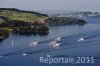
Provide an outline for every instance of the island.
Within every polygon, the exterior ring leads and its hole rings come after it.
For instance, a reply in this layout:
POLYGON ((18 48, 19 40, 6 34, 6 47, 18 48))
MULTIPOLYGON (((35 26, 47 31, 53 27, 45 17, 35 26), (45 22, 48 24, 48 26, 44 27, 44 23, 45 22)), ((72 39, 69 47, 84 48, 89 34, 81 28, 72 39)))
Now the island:
POLYGON ((66 17, 50 17, 45 20, 46 24, 51 25, 49 26, 53 26, 66 25, 83 25, 87 23, 85 20, 76 18, 66 17))

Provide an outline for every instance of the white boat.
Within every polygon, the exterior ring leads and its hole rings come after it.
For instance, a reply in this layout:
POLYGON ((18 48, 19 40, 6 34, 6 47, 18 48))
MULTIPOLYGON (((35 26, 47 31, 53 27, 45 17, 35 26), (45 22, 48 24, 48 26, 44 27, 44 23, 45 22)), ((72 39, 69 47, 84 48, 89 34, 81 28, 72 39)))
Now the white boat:
POLYGON ((52 42, 48 45, 52 45, 58 42, 54 41, 52 42))
POLYGON ((60 43, 58 43, 54 41, 49 44, 49 46, 50 44, 53 48, 58 47, 62 44, 60 43))
POLYGON ((54 40, 56 41, 60 41, 62 39, 59 37, 54 40))
POLYGON ((30 44, 30 48, 32 45, 33 44, 30 44))
POLYGON ((53 43, 53 48, 58 47, 62 44, 60 43, 55 43, 54 45, 53 43))
POLYGON ((84 42, 85 39, 84 38, 80 38, 79 37, 78 42, 84 42))
POLYGON ((47 55, 47 57, 51 57, 51 55, 47 55))
POLYGON ((34 46, 38 44, 38 42, 34 41, 29 45, 32 46, 33 45, 34 46))
POLYGON ((26 56, 28 54, 23 54, 21 55, 26 56))

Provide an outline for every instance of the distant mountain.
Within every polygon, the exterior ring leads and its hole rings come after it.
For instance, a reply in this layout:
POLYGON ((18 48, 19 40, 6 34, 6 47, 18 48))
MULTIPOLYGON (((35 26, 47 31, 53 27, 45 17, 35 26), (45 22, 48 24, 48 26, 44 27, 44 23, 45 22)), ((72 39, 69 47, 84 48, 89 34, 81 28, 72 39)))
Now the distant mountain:
POLYGON ((67 16, 71 15, 69 16, 81 17, 79 16, 84 17, 88 16, 91 17, 100 17, 100 12, 97 12, 85 11, 72 10, 64 9, 56 9, 54 10, 36 10, 36 11, 41 13, 48 14, 50 16, 64 16, 62 17, 67 16))
POLYGON ((56 10, 35 10, 38 12, 50 15, 55 14, 61 14, 72 13, 77 12, 79 11, 73 10, 61 9, 56 9, 58 10, 54 9, 56 10))

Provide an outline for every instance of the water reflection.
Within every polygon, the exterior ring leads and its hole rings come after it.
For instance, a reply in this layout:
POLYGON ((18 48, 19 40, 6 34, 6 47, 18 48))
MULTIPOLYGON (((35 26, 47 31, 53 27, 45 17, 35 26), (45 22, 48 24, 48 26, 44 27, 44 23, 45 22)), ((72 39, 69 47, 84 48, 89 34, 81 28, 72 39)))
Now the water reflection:
POLYGON ((42 36, 46 36, 50 33, 46 32, 48 33, 25 33, 13 32, 13 34, 23 36, 32 36, 32 35, 36 36, 37 35, 42 36))
MULTIPOLYGON (((10 36, 5 40, 1 43, 0 44, 3 44, 0 47, 0 61, 4 60, 5 61, 10 60, 6 63, 9 63, 9 65, 18 66, 18 64, 16 64, 16 61, 18 61, 18 63, 20 59, 20 63, 19 65, 27 64, 23 66, 27 66, 28 63, 30 63, 30 66, 33 66, 35 64, 39 66, 41 66, 41 64, 38 63, 39 60, 37 59, 41 56, 48 55, 52 55, 52 57, 65 57, 72 56, 70 57, 83 56, 93 56, 100 61, 98 58, 100 54, 100 48, 99 50, 100 46, 100 40, 99 42, 100 38, 100 24, 88 24, 86 25, 80 27, 80 26, 73 25, 75 26, 59 26, 55 28, 56 27, 50 27, 50 33, 44 36, 45 35, 39 36, 41 35, 35 34, 36 35, 32 34, 27 36, 27 35, 16 34, 14 33, 10 34, 10 36), (49 43, 53 41, 53 40, 58 37, 61 37, 61 41, 60 42, 61 44, 59 48, 53 48, 49 46, 49 43), (39 43, 38 45, 34 47, 30 47, 30 43, 32 43, 32 41, 38 41, 39 43), (85 41, 81 43, 79 42, 78 41, 79 38, 83 37, 84 37, 85 41), (11 43, 12 39, 14 44, 13 48, 11 48, 11 43), (16 58, 16 60, 12 60, 14 59, 12 58, 16 58), (27 60, 23 60, 23 58, 25 59, 27 60), (27 61, 26 63, 24 62, 27 61), (13 62, 15 63, 12 63, 13 62)), ((3 64, 3 66, 8 66, 4 64, 5 63, 0 62, 0 65, 3 64)), ((43 65, 44 66, 49 66, 47 65, 43 65)), ((59 66, 61 65, 56 65, 59 66)), ((63 64, 62 66, 64 66, 63 64)))

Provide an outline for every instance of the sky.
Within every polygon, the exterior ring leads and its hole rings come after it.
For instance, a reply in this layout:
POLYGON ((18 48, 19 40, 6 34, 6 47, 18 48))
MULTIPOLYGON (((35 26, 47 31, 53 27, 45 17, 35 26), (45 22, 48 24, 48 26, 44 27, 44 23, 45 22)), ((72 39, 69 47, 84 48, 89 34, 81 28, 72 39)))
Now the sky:
POLYGON ((89 11, 96 11, 100 12, 100 0, 0 0, 0 8, 16 8, 26 10, 52 10, 63 9, 74 10, 89 11))

